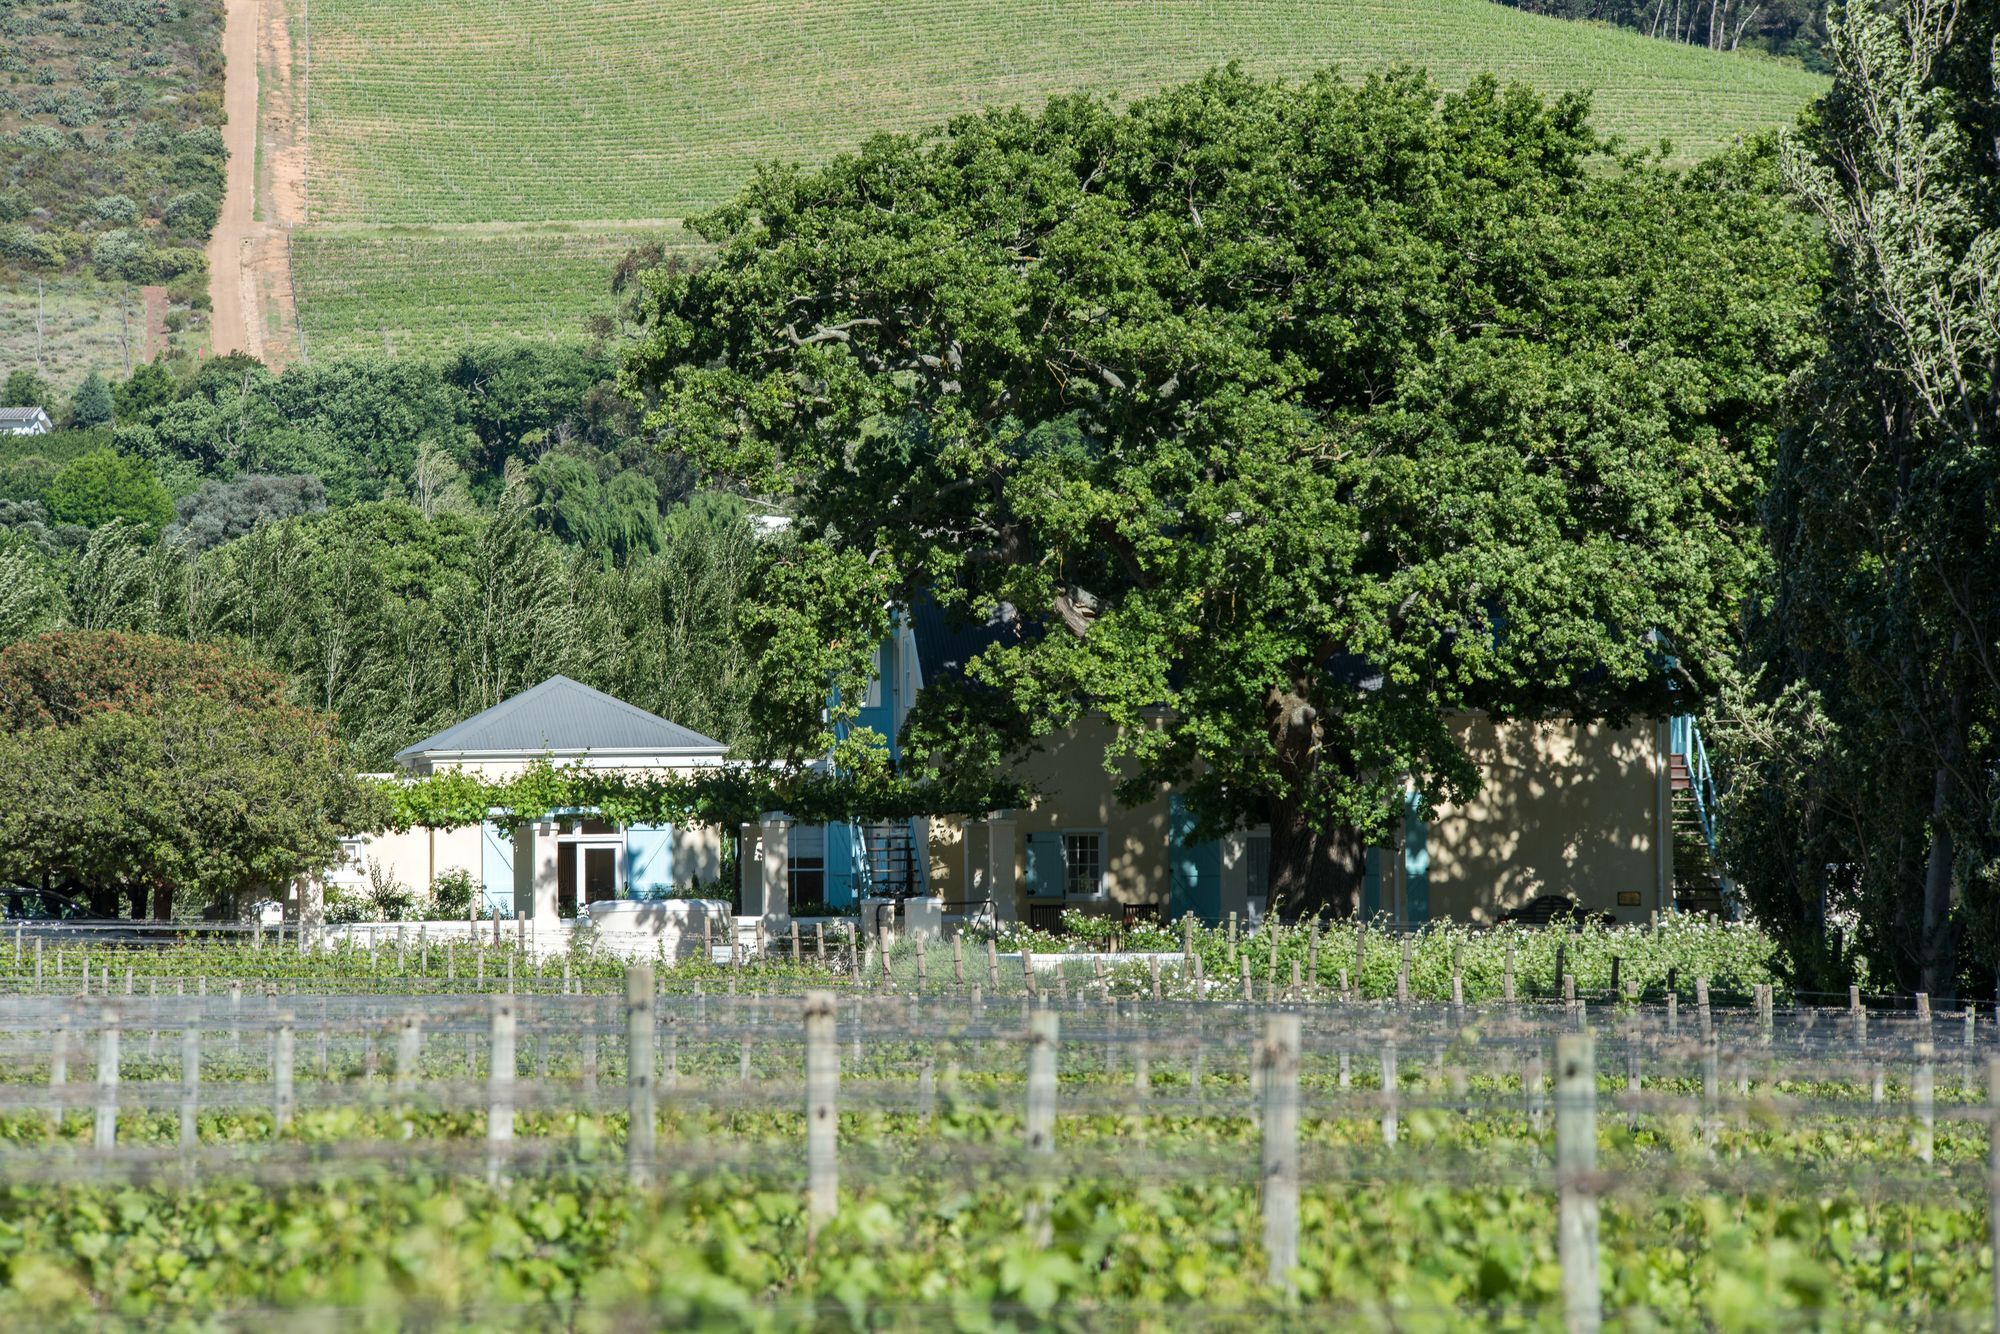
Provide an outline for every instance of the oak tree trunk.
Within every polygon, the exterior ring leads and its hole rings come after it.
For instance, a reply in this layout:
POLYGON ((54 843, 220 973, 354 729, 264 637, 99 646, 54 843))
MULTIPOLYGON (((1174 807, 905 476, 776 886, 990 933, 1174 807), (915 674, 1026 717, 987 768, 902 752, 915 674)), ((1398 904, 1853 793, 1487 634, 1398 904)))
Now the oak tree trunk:
POLYGON ((1318 916, 1349 920, 1360 915, 1365 872, 1366 845, 1356 831, 1344 827, 1325 831, 1315 829, 1309 813, 1294 802, 1272 802, 1270 814, 1270 849, 1267 888, 1269 911, 1285 922, 1318 916))

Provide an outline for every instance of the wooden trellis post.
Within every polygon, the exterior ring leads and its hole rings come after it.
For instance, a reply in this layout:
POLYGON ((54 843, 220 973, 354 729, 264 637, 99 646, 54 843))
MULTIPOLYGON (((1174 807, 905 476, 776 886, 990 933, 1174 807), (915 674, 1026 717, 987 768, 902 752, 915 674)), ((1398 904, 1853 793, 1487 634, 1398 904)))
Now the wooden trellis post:
POLYGON ((652 966, 640 963, 628 971, 626 993, 628 1107, 627 1160, 629 1181, 636 1187, 647 1187, 651 1183, 656 1131, 655 1102, 655 1064, 656 998, 652 966))
POLYGON ((513 1139, 514 1123, 513 1117, 516 1056, 516 1019, 512 995, 503 995, 495 997, 491 1010, 489 1036, 488 1123, 487 1129, 489 1184, 497 1185, 501 1179, 504 1157, 513 1139))
POLYGON ((294 1076, 295 1054, 293 1017, 288 1014, 280 1017, 273 1049, 274 1127, 275 1133, 282 1134, 291 1124, 295 1106, 294 1076))
POLYGON ((1996 1330, 2000 1330, 2000 1057, 1989 1058, 1987 1070, 1989 1143, 1987 1181, 1989 1247, 1992 1259, 1992 1307, 1996 1330))
POLYGON ((1295 1290, 1299 1239, 1299 1075, 1301 1052, 1301 1019, 1296 1013, 1267 1016, 1261 1058, 1264 1066, 1262 1137, 1263 1236, 1268 1262, 1268 1280, 1273 1287, 1295 1290))
POLYGON ((51 1136, 59 1136, 63 1123, 68 1062, 68 1032, 66 1024, 58 1023, 52 1035, 52 1049, 49 1079, 51 1098, 50 1116, 51 1136))
POLYGON ((1602 1325, 1598 1267, 1598 1205, 1593 1184, 1589 1179, 1596 1167, 1596 1093, 1593 1040, 1588 1034, 1568 1034, 1557 1039, 1556 1129, 1559 1206, 1559 1251, 1562 1273, 1566 1325, 1571 1334, 1593 1334, 1602 1325))
POLYGON ((1917 1125, 1915 1149, 1919 1160, 1928 1165, 1933 1162, 1934 1152, 1935 1096, 1934 1051, 1930 1041, 1921 1041, 1916 1044, 1914 1052, 1916 1062, 1912 1075, 1912 1097, 1917 1125))
POLYGON ((1037 1010, 1030 1017, 1027 1068, 1026 1144, 1030 1154, 1053 1155, 1056 1106, 1056 1087, 1059 1026, 1058 1016, 1053 1011, 1037 1010))
POLYGON ((1384 1043, 1380 1055, 1380 1074, 1382 1089, 1381 1129, 1384 1143, 1393 1147, 1398 1142, 1399 1132, 1398 1105, 1398 1058, 1397 1045, 1393 1039, 1384 1043))
POLYGON ((400 1091, 407 1092, 414 1087, 417 1078, 422 1044, 421 1024, 416 1015, 412 1014, 404 1017, 401 1023, 398 1038, 395 1084, 400 1091))
POLYGON ((834 996, 829 992, 817 991, 807 994, 805 1016, 809 1236, 816 1236, 820 1225, 838 1215, 837 1104, 839 1057, 835 1031, 836 1015, 834 996))
POLYGON ((191 1024, 182 1032, 181 1055, 181 1090, 179 1140, 182 1146, 191 1148, 198 1143, 198 1121, 201 1056, 200 1030, 198 1025, 191 1024))
POLYGON ((97 1079, 97 1100, 93 1144, 98 1151, 107 1151, 115 1147, 118 1110, 119 1065, 119 1027, 116 1013, 107 1010, 99 1036, 97 1079))

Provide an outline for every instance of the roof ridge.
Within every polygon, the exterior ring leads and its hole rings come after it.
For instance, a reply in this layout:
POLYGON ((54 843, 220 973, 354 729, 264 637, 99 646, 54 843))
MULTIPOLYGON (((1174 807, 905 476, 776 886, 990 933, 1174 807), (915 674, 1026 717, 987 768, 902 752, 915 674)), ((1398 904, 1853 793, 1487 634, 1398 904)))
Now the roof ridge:
POLYGON ((440 750, 473 753, 485 750, 501 754, 516 754, 537 749, 554 752, 558 745, 546 734, 552 726, 571 721, 582 736, 599 738, 559 747, 564 752, 612 752, 643 753, 650 748, 660 751, 727 751, 727 746, 694 730, 599 689, 558 673, 396 752, 398 760, 440 750), (477 745, 496 731, 506 733, 508 722, 518 714, 530 714, 522 720, 522 730, 539 726, 543 733, 538 747, 516 738, 501 744, 477 745), (617 734, 628 727, 641 734, 621 744, 617 734), (538 718, 532 715, 537 706, 549 710, 538 718), (591 722, 590 710, 597 712, 596 726, 591 722), (561 716, 565 710, 576 715, 566 720, 561 716))

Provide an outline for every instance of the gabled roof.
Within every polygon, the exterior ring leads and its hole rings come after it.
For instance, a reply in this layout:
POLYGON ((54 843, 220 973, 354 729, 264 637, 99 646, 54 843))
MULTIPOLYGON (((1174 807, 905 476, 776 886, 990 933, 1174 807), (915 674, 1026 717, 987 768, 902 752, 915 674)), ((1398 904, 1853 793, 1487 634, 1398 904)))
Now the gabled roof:
POLYGON ((537 755, 573 756, 585 752, 597 755, 723 754, 728 748, 721 743, 560 674, 396 753, 398 763, 426 756, 537 755))
POLYGON ((19 422, 23 423, 46 419, 46 414, 43 409, 37 406, 26 407, 0 407, 0 422, 19 422))

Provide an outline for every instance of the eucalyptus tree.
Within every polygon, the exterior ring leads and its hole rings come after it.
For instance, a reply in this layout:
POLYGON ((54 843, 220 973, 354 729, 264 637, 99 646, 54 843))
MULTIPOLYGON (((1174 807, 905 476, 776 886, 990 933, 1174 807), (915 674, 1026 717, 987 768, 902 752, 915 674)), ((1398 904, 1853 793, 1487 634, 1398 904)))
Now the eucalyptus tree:
POLYGON ((949 614, 1002 627, 968 667, 966 689, 928 692, 907 747, 939 769, 1000 762, 1089 711, 1106 716, 1118 736, 1107 757, 1134 798, 1178 782, 1206 829, 1269 821, 1273 903, 1290 912, 1354 905, 1362 850, 1412 783, 1427 803, 1465 795, 1478 781, 1452 723, 1461 711, 1621 720, 1698 700, 1735 647, 1736 610, 1754 565, 1754 516, 1779 387, 1812 346, 1801 320, 1816 273, 1804 221, 1776 202, 1768 146, 1680 175, 1638 158, 1609 159, 1578 96, 1551 101, 1485 79, 1452 96, 1407 69, 1363 82, 1261 83, 1231 68, 1121 108, 1085 96, 962 118, 926 134, 881 137, 823 169, 765 169, 737 201, 698 223, 717 251, 703 267, 654 272, 639 305, 646 329, 623 374, 664 445, 788 506, 797 538, 772 547, 753 611, 766 665, 759 703, 791 712, 766 730, 800 748, 815 744, 829 679, 852 700, 889 609, 933 601, 949 614))

